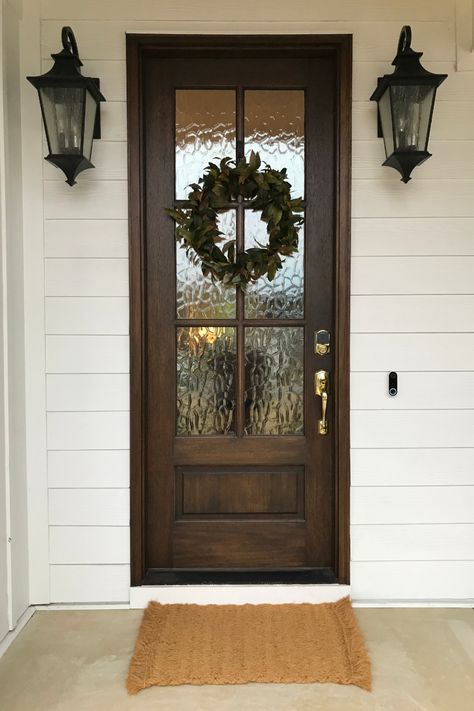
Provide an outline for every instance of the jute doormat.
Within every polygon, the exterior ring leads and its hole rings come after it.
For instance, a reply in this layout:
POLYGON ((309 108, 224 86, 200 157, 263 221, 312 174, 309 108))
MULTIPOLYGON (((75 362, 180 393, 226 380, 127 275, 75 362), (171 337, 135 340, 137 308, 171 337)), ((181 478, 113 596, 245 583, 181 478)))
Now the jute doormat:
POLYGON ((370 662, 363 638, 358 628, 349 599, 345 598, 335 603, 310 604, 252 605, 162 605, 152 601, 144 613, 128 675, 127 688, 130 694, 154 685, 169 686, 189 684, 302 683, 328 682, 357 685, 367 690, 371 687, 370 662))

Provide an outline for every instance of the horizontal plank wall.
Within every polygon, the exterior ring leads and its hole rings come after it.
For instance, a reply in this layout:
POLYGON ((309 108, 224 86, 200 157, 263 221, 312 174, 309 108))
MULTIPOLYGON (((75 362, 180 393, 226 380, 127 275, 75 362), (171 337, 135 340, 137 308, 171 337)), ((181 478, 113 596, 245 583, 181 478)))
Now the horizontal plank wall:
POLYGON ((455 73, 454 1, 446 0, 401 0, 395 3, 343 0, 287 3, 276 1, 230 3, 171 1, 42 0, 41 49, 45 68, 51 52, 58 50, 62 24, 73 25, 86 73, 100 77, 104 95, 102 140, 95 144, 93 158, 97 169, 83 173, 72 191, 53 167, 44 163, 46 362, 51 592, 53 602, 118 602, 128 599, 128 335, 125 32, 214 33, 350 33, 354 35, 352 357, 352 595, 359 600, 402 599, 409 600, 474 598, 474 72, 455 73), (379 75, 390 70, 402 24, 412 24, 414 48, 423 50, 427 68, 450 75, 440 89, 433 124, 431 149, 434 157, 416 171, 410 185, 402 185, 395 172, 381 167, 384 147, 376 135, 376 107, 368 100, 379 75), (399 370, 399 397, 387 396, 386 379, 389 370, 399 370))

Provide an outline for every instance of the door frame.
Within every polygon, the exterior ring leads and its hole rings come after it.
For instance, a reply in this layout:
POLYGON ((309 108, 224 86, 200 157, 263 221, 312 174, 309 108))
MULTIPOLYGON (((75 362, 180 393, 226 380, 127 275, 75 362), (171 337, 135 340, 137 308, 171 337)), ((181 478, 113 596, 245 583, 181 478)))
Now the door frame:
POLYGON ((261 51, 264 57, 287 52, 295 57, 335 55, 338 69, 336 117, 337 123, 335 181, 336 208, 335 212, 334 317, 335 322, 334 401, 336 427, 335 438, 335 522, 336 570, 339 584, 349 584, 350 574, 349 505, 350 487, 350 286, 351 170, 352 48, 352 35, 189 35, 127 34, 127 91, 130 310, 130 482, 131 586, 142 586, 146 570, 145 549, 146 524, 145 513, 146 472, 145 443, 146 426, 145 409, 147 392, 145 379, 146 371, 144 295, 144 167, 142 159, 143 135, 143 113, 141 85, 142 58, 146 56, 181 57, 202 55, 237 56, 247 49, 261 51))

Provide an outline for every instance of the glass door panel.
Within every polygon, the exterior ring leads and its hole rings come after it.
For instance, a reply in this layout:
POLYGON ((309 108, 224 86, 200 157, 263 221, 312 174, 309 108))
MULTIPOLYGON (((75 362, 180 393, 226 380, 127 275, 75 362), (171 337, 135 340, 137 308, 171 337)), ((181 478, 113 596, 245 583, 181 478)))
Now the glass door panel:
POLYGON ((177 435, 204 435, 227 434, 234 431, 235 388, 236 337, 235 328, 201 326, 185 328, 181 327, 177 329, 177 435))
MULTIPOLYGON (((203 275, 200 262, 187 255, 185 249, 177 242, 176 247, 176 306, 178 319, 233 319, 236 315, 236 289, 224 287, 221 283, 212 281, 210 277, 203 275)), ((219 226, 225 240, 236 239, 236 210, 230 210, 220 215, 219 226)))
POLYGON ((304 376, 304 327, 268 327, 249 327, 245 329, 245 434, 254 435, 298 435, 304 432, 303 408, 304 376))
POLYGON ((189 184, 196 181, 209 161, 218 157, 235 156, 236 134, 236 107, 235 90, 193 90, 183 89, 175 92, 176 111, 175 189, 177 199, 187 199, 189 191, 189 184))
POLYGON ((245 91, 245 148, 247 157, 251 150, 259 153, 263 163, 267 162, 274 168, 281 169, 286 167, 288 179, 292 186, 293 197, 304 197, 305 183, 305 134, 304 130, 305 112, 304 100, 305 96, 304 90, 258 90, 245 91))
MULTIPOLYGON (((299 229, 299 243, 298 252, 290 256, 284 258, 282 269, 278 271, 274 279, 270 282, 266 277, 259 279, 256 283, 247 285, 245 296, 245 318, 250 319, 281 319, 301 319, 304 315, 304 225, 299 229)), ((266 223, 260 219, 260 213, 249 210, 245 210, 245 249, 267 243, 266 223)))

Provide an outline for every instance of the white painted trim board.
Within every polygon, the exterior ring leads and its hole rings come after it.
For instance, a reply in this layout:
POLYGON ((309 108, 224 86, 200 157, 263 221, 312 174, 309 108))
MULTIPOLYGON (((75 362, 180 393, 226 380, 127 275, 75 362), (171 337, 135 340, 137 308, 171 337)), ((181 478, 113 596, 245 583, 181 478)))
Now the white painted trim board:
POLYGON ((9 632, 7 634, 0 642, 0 658, 3 656, 14 641, 22 630, 30 620, 36 612, 36 608, 33 606, 29 606, 20 618, 15 628, 9 632))
POLYGON ((164 604, 221 604, 269 604, 334 602, 350 594, 350 586, 344 585, 284 585, 273 584, 269 585, 198 585, 176 586, 143 586, 130 588, 130 609, 145 608, 150 601, 154 601, 164 604))

